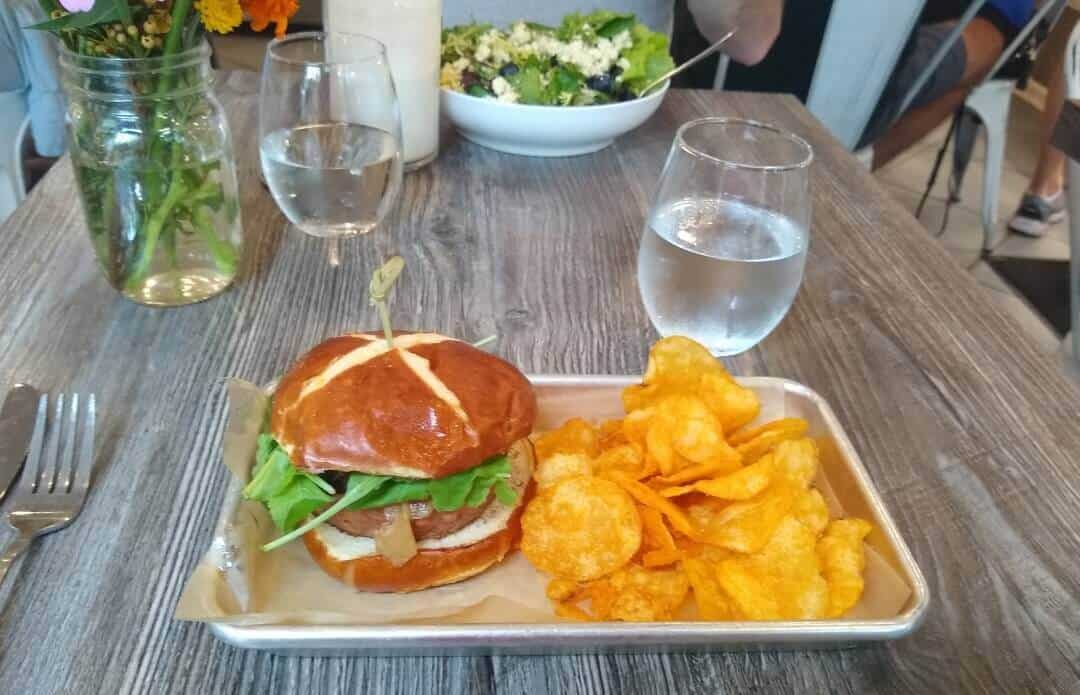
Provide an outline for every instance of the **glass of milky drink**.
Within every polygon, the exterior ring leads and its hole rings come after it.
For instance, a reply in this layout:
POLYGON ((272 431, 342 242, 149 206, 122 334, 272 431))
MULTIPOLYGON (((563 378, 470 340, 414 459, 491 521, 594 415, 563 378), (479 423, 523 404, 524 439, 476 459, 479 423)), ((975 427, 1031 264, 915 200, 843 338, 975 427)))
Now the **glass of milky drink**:
POLYGON ((679 334, 693 338, 719 356, 733 355, 750 349, 764 339, 785 317, 801 285, 809 240, 811 209, 807 178, 813 155, 810 145, 800 137, 768 124, 732 118, 705 118, 686 123, 677 132, 645 224, 638 256, 638 282, 645 307, 657 331, 664 336, 679 334))
POLYGON ((387 48, 391 70, 401 108, 403 157, 406 172, 413 170, 432 162, 438 154, 439 114, 439 80, 442 0, 323 0, 324 27, 328 31, 365 34, 380 40, 387 48))

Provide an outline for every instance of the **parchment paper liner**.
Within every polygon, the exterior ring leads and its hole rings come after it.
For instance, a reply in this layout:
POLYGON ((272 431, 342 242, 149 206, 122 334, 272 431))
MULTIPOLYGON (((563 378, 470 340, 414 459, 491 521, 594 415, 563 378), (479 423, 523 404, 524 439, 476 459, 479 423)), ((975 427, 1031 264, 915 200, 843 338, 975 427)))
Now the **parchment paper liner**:
MULTIPOLYGON (((564 622, 553 615, 543 589, 547 579, 533 568, 520 553, 512 552, 503 563, 465 582, 410 594, 382 594, 358 592, 329 577, 312 561, 302 543, 296 541, 268 554, 258 548, 277 534, 262 504, 241 501, 217 529, 210 547, 188 581, 176 608, 177 619, 242 624, 304 624, 309 625, 406 623, 444 624, 461 623, 539 623, 564 622)), ((238 495, 253 463, 257 435, 261 431, 269 399, 262 389, 247 382, 232 379, 228 385, 229 402, 228 421, 223 444, 223 461, 236 478, 226 495, 238 495)), ((912 589, 883 556, 867 544, 866 588, 860 601, 843 619, 890 619, 896 617, 908 601, 912 589)), ((569 417, 582 416, 599 419, 622 416, 617 392, 609 388, 592 388, 570 394, 566 389, 540 389, 538 431, 554 427, 569 417)), ((785 397, 782 390, 760 389, 763 422, 786 416, 785 397)), ((823 473, 815 482, 835 516, 843 516, 843 507, 823 473)))

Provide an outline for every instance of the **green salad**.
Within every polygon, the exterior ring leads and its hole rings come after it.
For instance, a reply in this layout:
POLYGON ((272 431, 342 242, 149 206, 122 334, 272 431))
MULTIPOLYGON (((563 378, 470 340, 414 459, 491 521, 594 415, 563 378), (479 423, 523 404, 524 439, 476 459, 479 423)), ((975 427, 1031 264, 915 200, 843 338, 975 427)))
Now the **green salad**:
POLYGON ((674 67, 666 35, 652 31, 637 21, 634 15, 602 10, 587 14, 576 13, 565 16, 558 28, 520 20, 504 31, 487 24, 474 23, 445 29, 442 34, 441 75, 441 87, 483 98, 492 98, 503 102, 544 105, 593 105, 629 100, 637 97, 648 84, 674 67))

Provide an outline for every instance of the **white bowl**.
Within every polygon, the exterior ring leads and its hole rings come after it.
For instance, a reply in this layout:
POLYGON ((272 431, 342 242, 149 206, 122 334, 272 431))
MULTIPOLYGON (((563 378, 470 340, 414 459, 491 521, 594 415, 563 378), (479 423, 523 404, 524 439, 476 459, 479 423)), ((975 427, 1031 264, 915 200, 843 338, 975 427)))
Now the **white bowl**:
POLYGON ((611 144, 615 138, 636 128, 652 116, 662 101, 670 84, 665 83, 662 88, 646 97, 623 102, 591 106, 557 106, 514 104, 476 97, 443 88, 441 92, 441 110, 465 138, 488 148, 513 154, 541 157, 565 157, 595 152, 611 144))

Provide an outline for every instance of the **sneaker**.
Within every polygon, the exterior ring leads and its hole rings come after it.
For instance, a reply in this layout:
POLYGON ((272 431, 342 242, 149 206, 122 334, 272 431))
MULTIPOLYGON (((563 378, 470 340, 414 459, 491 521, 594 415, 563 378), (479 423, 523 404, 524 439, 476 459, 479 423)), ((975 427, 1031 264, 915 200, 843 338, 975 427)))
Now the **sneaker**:
POLYGON ((1051 225, 1061 222, 1065 216, 1065 203, 1063 190, 1049 198, 1045 198, 1029 193, 1025 193, 1015 214, 1008 224, 1008 229, 1030 237, 1040 237, 1044 235, 1051 225))

